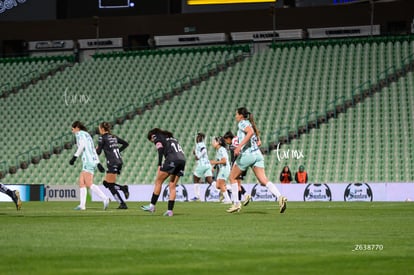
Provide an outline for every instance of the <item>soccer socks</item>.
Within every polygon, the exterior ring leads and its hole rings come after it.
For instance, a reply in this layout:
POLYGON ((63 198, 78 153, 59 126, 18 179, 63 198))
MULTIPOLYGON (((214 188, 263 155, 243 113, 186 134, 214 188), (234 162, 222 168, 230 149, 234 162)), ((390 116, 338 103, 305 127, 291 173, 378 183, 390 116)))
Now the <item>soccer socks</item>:
POLYGON ((1 192, 6 194, 12 198, 13 198, 13 191, 6 187, 5 185, 1 184, 0 185, 0 190, 1 192))
POLYGON ((155 206, 158 200, 159 197, 160 196, 153 193, 151 199, 151 206, 155 206))
POLYGON ((100 197, 102 201, 106 201, 104 200, 108 199, 104 193, 103 193, 99 187, 94 184, 93 183, 90 187, 90 189, 100 197))
POLYGON ((12 190, 8 189, 6 192, 7 195, 13 199, 14 198, 14 194, 12 190))
POLYGON ((174 200, 169 200, 168 203, 168 210, 171 211, 173 210, 175 202, 174 200))
POLYGON ((194 183, 194 189, 195 197, 199 199, 200 197, 200 184, 198 183, 194 183))
POLYGON ((119 184, 107 182, 105 179, 103 182, 104 187, 108 188, 108 190, 110 186, 114 186, 115 190, 122 190, 123 186, 119 185, 119 184))
POLYGON ((231 201, 230 197, 227 191, 226 189, 226 191, 222 193, 224 197, 224 201, 228 202, 231 201))
POLYGON ((272 182, 269 182, 265 185, 271 193, 277 198, 279 198, 281 195, 280 191, 277 188, 272 182))
POLYGON ((244 196, 246 192, 246 191, 244 187, 241 185, 240 186, 241 190, 238 191, 238 195, 240 202, 243 194, 244 196))
POLYGON ((108 183, 106 180, 105 182, 104 180, 103 185, 108 188, 115 199, 118 203, 123 204, 125 203, 120 195, 118 191, 119 190, 121 189, 121 186, 120 186, 115 183, 108 183))
POLYGON ((114 187, 117 191, 120 190, 121 190, 121 186, 115 183, 111 183, 115 186, 114 187))
POLYGON ((233 202, 235 205, 239 205, 240 203, 237 195, 238 193, 238 183, 236 182, 237 183, 232 183, 231 186, 232 194, 233 202))
POLYGON ((79 204, 80 209, 85 209, 86 207, 86 203, 87 191, 86 187, 80 187, 80 206, 79 204))
POLYGON ((123 204, 125 203, 119 193, 115 186, 111 186, 109 189, 115 199, 118 203, 123 204))
POLYGON ((245 188, 241 185, 240 188, 241 186, 241 192, 240 190, 242 196, 243 195, 247 192, 246 191, 245 188))
POLYGON ((216 181, 213 181, 211 184, 211 185, 215 190, 220 192, 220 189, 218 189, 216 181))
POLYGON ((215 181, 214 180, 211 184, 214 188, 222 194, 224 198, 224 201, 227 202, 231 201, 231 199, 227 190, 227 188, 225 184, 225 189, 226 189, 223 193, 222 190, 217 187, 217 182, 215 181))

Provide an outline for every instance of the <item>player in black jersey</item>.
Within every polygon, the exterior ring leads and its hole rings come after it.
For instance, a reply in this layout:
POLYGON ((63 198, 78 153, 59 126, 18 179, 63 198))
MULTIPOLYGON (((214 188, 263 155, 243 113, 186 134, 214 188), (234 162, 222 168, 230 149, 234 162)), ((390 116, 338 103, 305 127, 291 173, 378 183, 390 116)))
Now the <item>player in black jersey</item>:
MULTIPOLYGON (((225 141, 228 146, 230 153, 230 158, 231 162, 230 163, 232 167, 236 159, 234 152, 235 146, 236 148, 238 144, 237 137, 230 131, 229 131, 225 133, 223 137, 225 141)), ((247 206, 249 203, 251 199, 251 195, 247 193, 243 186, 241 184, 242 180, 244 180, 245 175, 246 177, 247 170, 244 170, 237 179, 237 180, 239 188, 238 197, 240 202, 242 194, 244 197, 243 206, 247 206)))
POLYGON ((8 188, 4 185, 0 183, 0 192, 1 192, 7 195, 12 199, 16 206, 16 209, 19 210, 21 209, 22 205, 21 199, 20 198, 20 194, 18 190, 15 190, 13 191, 8 188))
POLYGON ((158 151, 158 171, 150 204, 145 206, 141 206, 142 210, 151 212, 151 213, 155 212, 155 206, 160 195, 163 182, 170 176, 169 185, 169 192, 170 190, 168 205, 168 209, 164 214, 164 216, 173 216, 173 211, 176 195, 176 186, 180 177, 184 175, 184 172, 186 160, 182 148, 171 132, 159 129, 160 128, 154 128, 148 132, 147 137, 149 141, 153 142, 158 151), (165 158, 164 162, 161 161, 165 158))
MULTIPOLYGON (((128 209, 127 205, 120 195, 118 191, 121 190, 124 194, 126 199, 128 199, 129 195, 128 185, 120 185, 116 184, 117 175, 121 173, 123 163, 122 158, 120 152, 121 152, 130 145, 124 140, 110 133, 111 127, 109 122, 104 122, 99 125, 99 131, 101 135, 98 140, 98 146, 96 150, 99 156, 103 150, 106 158, 107 170, 105 178, 103 184, 106 188, 110 190, 116 201, 120 204, 118 209, 128 209)), ((101 171, 105 171, 101 164, 98 164, 98 169, 101 171)))

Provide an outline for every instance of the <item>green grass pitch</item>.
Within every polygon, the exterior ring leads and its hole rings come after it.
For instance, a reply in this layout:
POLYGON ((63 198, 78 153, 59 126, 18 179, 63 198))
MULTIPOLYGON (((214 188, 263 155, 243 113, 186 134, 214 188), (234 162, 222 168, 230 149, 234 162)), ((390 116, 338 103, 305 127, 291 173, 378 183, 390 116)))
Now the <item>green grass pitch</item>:
POLYGON ((395 203, 289 202, 287 212, 279 215, 276 203, 266 202, 253 202, 239 213, 229 214, 225 212, 227 205, 199 202, 176 203, 175 217, 165 217, 161 214, 166 210, 166 202, 158 202, 156 214, 145 213, 139 209, 140 203, 130 201, 128 210, 116 210, 117 204, 112 202, 108 210, 103 212, 101 202, 87 203, 88 210, 80 212, 72 210, 77 202, 24 202, 22 211, 16 211, 13 204, 5 202, 0 204, 1 234, 1 261, 0 274, 181 274, 382 274, 414 274, 414 203, 405 202, 395 203))

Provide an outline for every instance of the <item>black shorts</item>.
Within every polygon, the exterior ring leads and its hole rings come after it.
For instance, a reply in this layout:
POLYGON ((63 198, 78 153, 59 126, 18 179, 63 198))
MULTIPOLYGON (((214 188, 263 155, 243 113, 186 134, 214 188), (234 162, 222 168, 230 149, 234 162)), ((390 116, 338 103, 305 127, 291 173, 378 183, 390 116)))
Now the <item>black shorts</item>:
POLYGON ((107 167, 107 173, 114 174, 118 174, 118 176, 121 172, 122 168, 122 164, 108 164, 107 167))
POLYGON ((160 168, 161 171, 166 172, 171 175, 171 174, 174 175, 181 177, 184 175, 185 163, 187 162, 184 160, 170 160, 166 159, 160 168))

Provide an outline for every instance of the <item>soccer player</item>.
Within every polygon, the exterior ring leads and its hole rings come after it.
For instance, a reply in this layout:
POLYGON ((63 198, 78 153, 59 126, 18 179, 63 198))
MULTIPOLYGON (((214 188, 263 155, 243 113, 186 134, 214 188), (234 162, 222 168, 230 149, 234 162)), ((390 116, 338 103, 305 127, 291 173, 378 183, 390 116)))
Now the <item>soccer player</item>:
MULTIPOLYGON (((256 126, 253 116, 245 107, 237 108, 235 118, 238 123, 238 130, 237 135, 239 142, 238 146, 234 149, 234 153, 237 158, 231 170, 230 175, 231 188, 233 193, 237 194, 238 190, 237 177, 249 167, 251 167, 260 184, 267 187, 270 192, 278 199, 280 213, 284 213, 286 209, 287 199, 283 196, 272 182, 270 182, 266 176, 265 171, 264 159, 257 143, 258 141, 259 132, 256 126)), ((240 212, 241 206, 237 196, 233 196, 233 205, 226 211, 229 213, 240 212)))
POLYGON ((154 213, 156 204, 160 195, 163 182, 170 176, 169 187, 169 195, 168 208, 164 215, 165 216, 173 216, 173 211, 176 195, 176 186, 180 177, 184 175, 184 172, 186 160, 184 153, 180 145, 171 132, 157 128, 153 128, 148 132, 147 137, 149 141, 153 142, 158 151, 158 170, 155 182, 154 189, 151 199, 151 203, 149 205, 141 206, 142 210, 154 213), (162 162, 164 156, 164 162, 162 162))
POLYGON ((1 192, 7 195, 12 199, 16 206, 16 209, 19 210, 21 209, 22 205, 21 198, 20 200, 20 195, 18 190, 15 190, 13 191, 8 188, 4 185, 0 183, 0 192, 1 192))
MULTIPOLYGON (((229 131, 225 133, 223 137, 225 141, 228 146, 230 153, 231 166, 233 166, 235 161, 234 149, 237 147, 238 143, 238 138, 230 131, 229 131)), ((251 199, 251 195, 246 192, 245 188, 241 184, 244 179, 245 175, 246 177, 247 170, 243 171, 238 178, 237 176, 238 190, 239 188, 238 194, 238 198, 240 202, 241 200, 242 194, 244 197, 243 206, 247 206, 249 203, 251 199)))
POLYGON ((226 189, 226 182, 229 176, 230 172, 230 166, 228 154, 225 148, 226 144, 222 137, 215 137, 212 142, 213 147, 216 149, 216 153, 215 160, 211 160, 210 163, 218 168, 216 179, 216 183, 217 187, 222 193, 224 197, 223 203, 227 204, 231 203, 230 198, 226 189))
POLYGON ((99 162, 99 158, 95 149, 92 137, 90 135, 87 131, 86 127, 79 121, 75 121, 72 125, 72 133, 75 134, 77 146, 77 150, 69 162, 70 165, 74 165, 77 158, 82 154, 82 170, 80 174, 79 182, 80 192, 80 204, 74 210, 86 210, 87 186, 93 192, 97 194, 101 198, 103 202, 103 209, 106 210, 109 204, 109 199, 93 182, 94 172, 99 162))
MULTIPOLYGON (((125 202, 122 198, 118 191, 121 190, 124 194, 126 199, 130 198, 129 197, 129 190, 127 185, 123 185, 123 186, 116 184, 117 175, 120 175, 123 165, 123 161, 120 153, 130 145, 126 141, 110 133, 111 128, 111 124, 107 122, 102 122, 99 126, 99 131, 101 135, 98 140, 98 146, 96 150, 98 155, 100 155, 103 149, 106 158, 107 170, 103 184, 106 188, 110 190, 115 199, 119 204, 118 209, 128 209, 128 208, 125 202)), ((105 170, 99 162, 98 169, 105 170)))
POLYGON ((203 176, 209 184, 213 183, 212 175, 212 167, 208 155, 207 148, 204 141, 205 139, 205 133, 198 133, 196 137, 196 144, 195 148, 193 152, 194 153, 197 164, 193 174, 193 178, 194 186, 195 197, 190 200, 195 201, 200 201, 200 181, 203 176))

